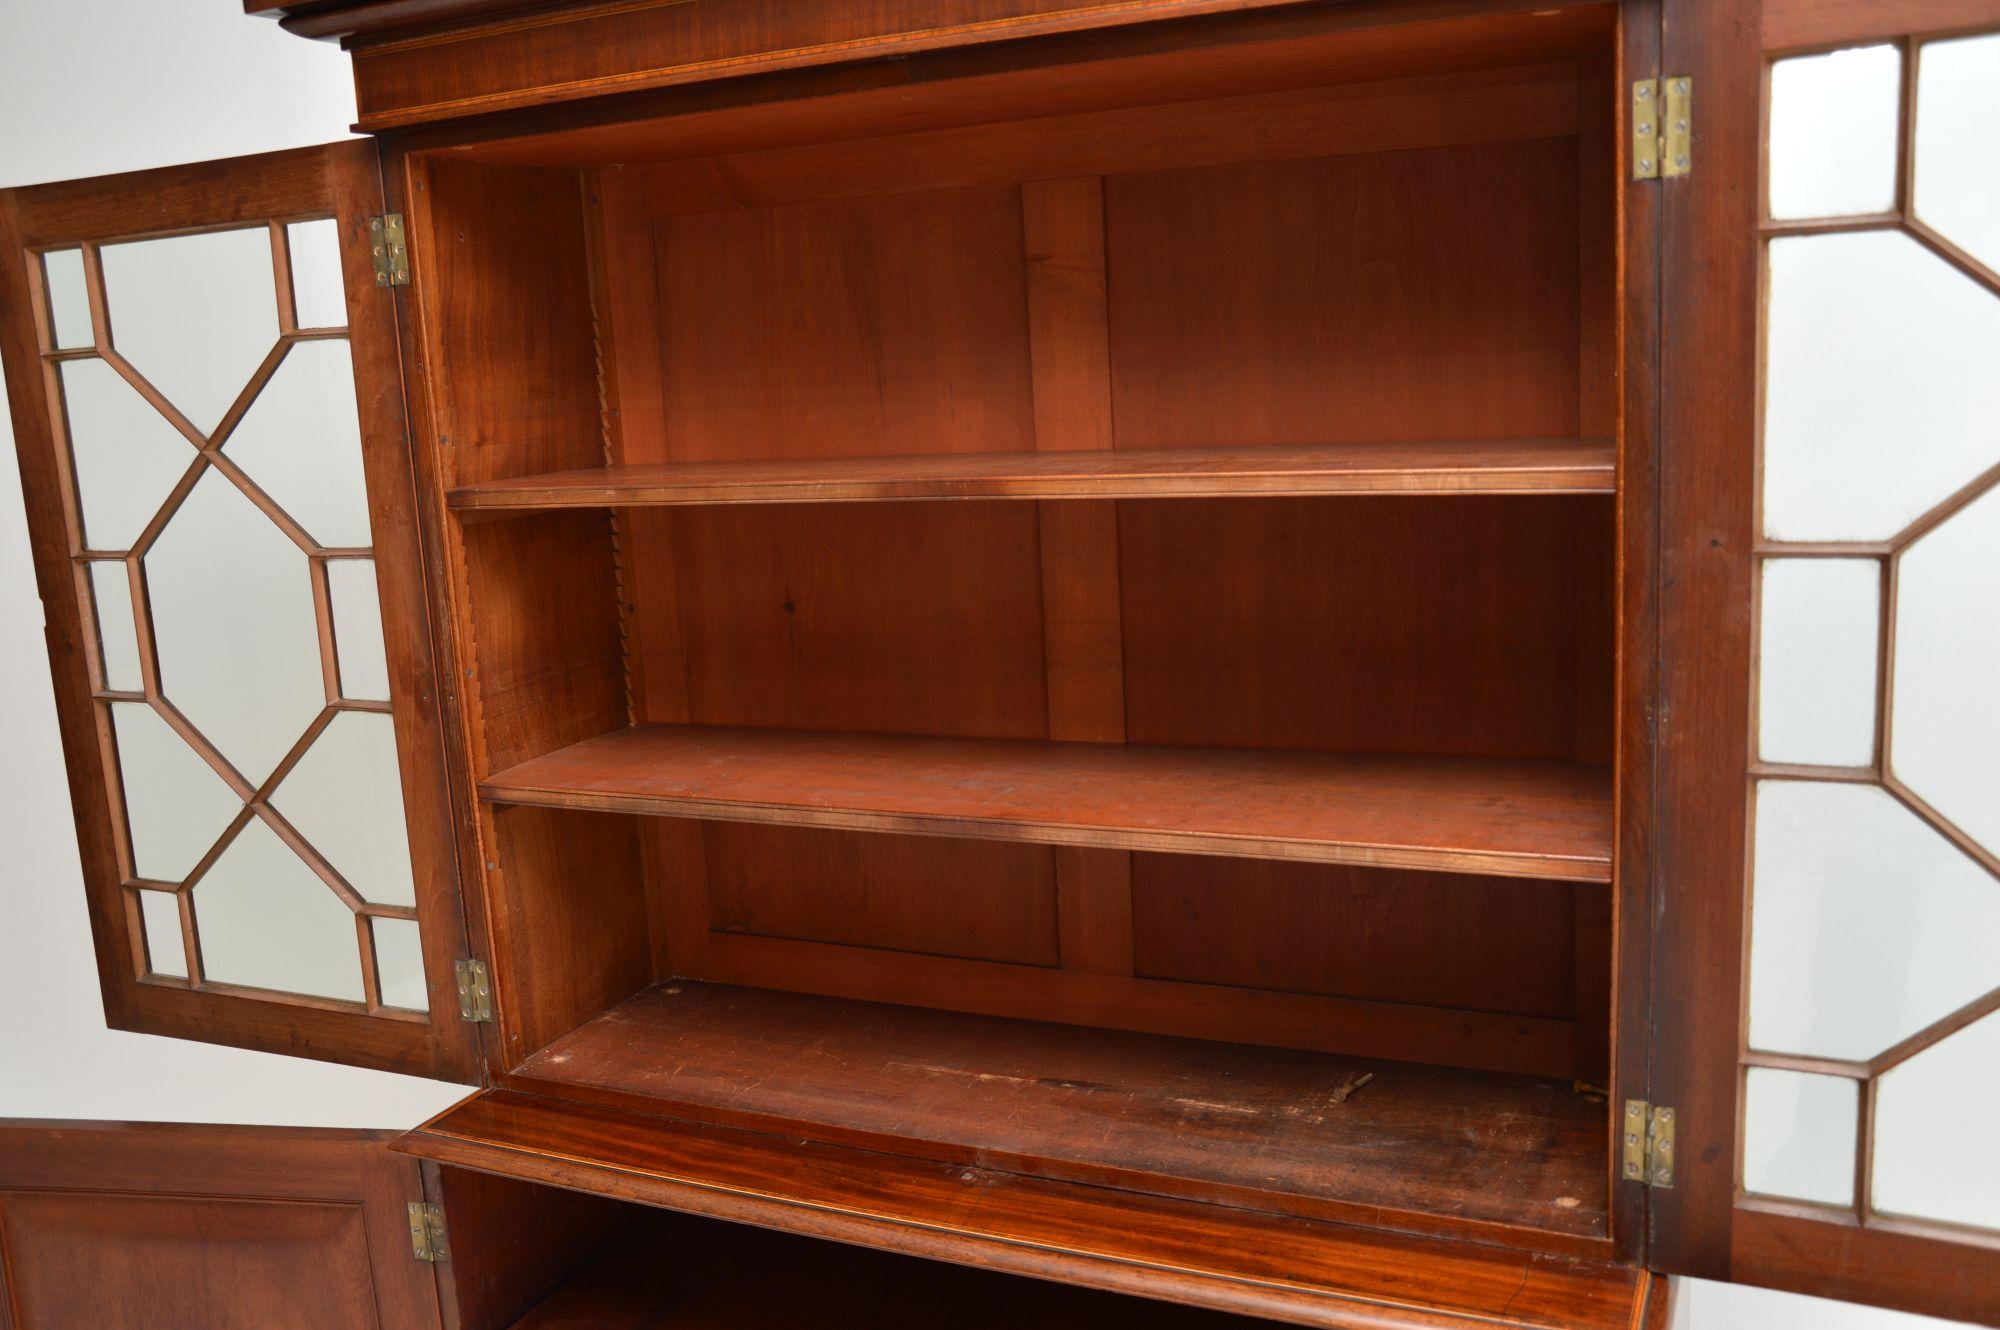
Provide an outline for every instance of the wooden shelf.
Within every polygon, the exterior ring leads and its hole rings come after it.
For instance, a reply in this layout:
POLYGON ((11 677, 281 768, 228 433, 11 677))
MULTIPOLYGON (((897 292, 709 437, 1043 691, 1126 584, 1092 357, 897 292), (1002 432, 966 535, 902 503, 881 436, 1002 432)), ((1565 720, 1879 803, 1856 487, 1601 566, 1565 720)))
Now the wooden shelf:
POLYGON ((488 802, 786 825, 1344 864, 1604 883, 1611 875, 1612 807, 1609 770, 1570 763, 898 736, 642 724, 570 746, 494 774, 479 787, 488 802))
MULTIPOLYGON (((1609 1111, 1558 1081, 1458 1072, 678 982, 636 997, 553 1044, 519 1071, 399 1140, 397 1150, 452 1166, 864 1247, 1317 1326, 1628 1327, 1649 1287, 1643 1271, 1612 1262, 1606 1220, 1609 1111)), ((627 1307, 636 1290, 611 1268, 525 1324, 563 1325, 552 1313, 627 1307)), ((699 1260, 682 1280, 653 1271, 652 1288, 694 1289, 699 1260)), ((772 1286, 793 1283, 781 1265, 767 1266, 772 1286)))
POLYGON ((1353 494, 1609 494, 1615 491, 1614 445, 1605 438, 1418 442, 1132 451, 1067 451, 764 460, 604 467, 497 480, 450 491, 449 506, 461 510, 537 510, 581 507, 963 499, 1021 499, 1348 495, 1353 494))
POLYGON ((1537 1248, 1592 1255, 1606 1239, 1607 1108, 1576 1093, 1569 1081, 1367 1060, 1344 1056, 961 1013, 677 979, 642 993, 549 1044, 501 1082, 527 1093, 952 1163, 971 1162, 1026 1175, 1503 1243, 1519 1243, 1528 1229, 1537 1248))

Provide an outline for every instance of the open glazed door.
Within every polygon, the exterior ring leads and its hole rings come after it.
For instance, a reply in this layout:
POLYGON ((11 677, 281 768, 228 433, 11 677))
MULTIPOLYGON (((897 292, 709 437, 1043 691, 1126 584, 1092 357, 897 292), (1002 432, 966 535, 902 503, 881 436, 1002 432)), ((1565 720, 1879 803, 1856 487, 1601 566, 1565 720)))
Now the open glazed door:
POLYGON ((376 280, 371 227, 382 206, 375 145, 356 143, 14 191, 0 198, 0 335, 106 1009, 111 1026, 459 1079, 477 1075, 476 1028, 458 1020, 454 960, 464 949, 401 387, 393 277, 376 280))
POLYGON ((2000 1325, 2000 1152, 1991 1145, 1991 1106, 2000 1092, 2000 483, 2000 22, 1995 0, 1746 0, 1726 5, 1669 1, 1663 72, 1687 81, 1693 143, 1664 189, 1662 728, 1653 1095, 1676 1129, 1669 1167, 1653 1160, 1651 1261, 1660 1266, 2000 1325))

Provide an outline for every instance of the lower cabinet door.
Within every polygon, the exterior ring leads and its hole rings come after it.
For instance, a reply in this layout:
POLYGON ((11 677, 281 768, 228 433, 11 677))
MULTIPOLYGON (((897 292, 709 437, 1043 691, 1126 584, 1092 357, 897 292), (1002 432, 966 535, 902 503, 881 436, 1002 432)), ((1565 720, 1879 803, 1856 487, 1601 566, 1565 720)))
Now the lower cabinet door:
POLYGON ((416 1257, 409 1206, 423 1200, 418 1166, 386 1150, 384 1132, 161 1124, 15 1121, 0 1126, 0 1330, 436 1330, 441 1326, 436 1264, 416 1257))

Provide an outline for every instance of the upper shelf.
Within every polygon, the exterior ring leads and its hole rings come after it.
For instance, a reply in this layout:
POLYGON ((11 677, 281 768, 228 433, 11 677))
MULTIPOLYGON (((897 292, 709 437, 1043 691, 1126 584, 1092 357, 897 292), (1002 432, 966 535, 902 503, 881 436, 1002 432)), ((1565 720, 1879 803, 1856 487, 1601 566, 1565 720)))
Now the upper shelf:
POLYGON ((1357 494, 1609 494, 1615 491, 1615 450, 1607 439, 1540 439, 1240 447, 1138 451, 1068 451, 880 456, 616 466, 491 481, 451 490, 447 502, 459 510, 539 510, 582 507, 960 499, 1185 498, 1263 495, 1310 496, 1357 494))
POLYGON ((492 775, 480 787, 488 802, 818 827, 1595 882, 1611 878, 1612 803, 1610 775, 1605 768, 1559 762, 1372 755, 640 725, 569 746, 492 775))

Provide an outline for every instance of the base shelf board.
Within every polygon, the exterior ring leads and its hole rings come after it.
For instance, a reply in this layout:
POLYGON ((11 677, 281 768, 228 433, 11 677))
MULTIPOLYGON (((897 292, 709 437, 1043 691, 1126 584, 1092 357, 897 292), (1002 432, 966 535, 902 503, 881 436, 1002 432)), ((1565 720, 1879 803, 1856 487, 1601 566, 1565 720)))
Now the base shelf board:
POLYGON ((1599 883, 1611 881, 1612 797, 1609 769, 1565 762, 1137 746, 1068 742, 950 738, 643 724, 580 742, 495 773, 479 785, 488 803, 1162 852, 1220 855, 1599 883))
POLYGON ((1275 1212, 1599 1255, 1607 1237, 1609 1115, 1565 1080, 1437 1068, 1336 1055, 970 1014, 681 979, 652 987, 548 1045, 500 1082, 524 1092, 858 1148, 1275 1212))
POLYGON ((1617 1263, 1363 1228, 891 1155, 500 1090, 483 1091, 396 1142, 396 1150, 438 1163, 864 1247, 1303 1325, 1363 1330, 1403 1326, 1436 1330, 1630 1330, 1653 1286, 1645 1271, 1617 1263))

